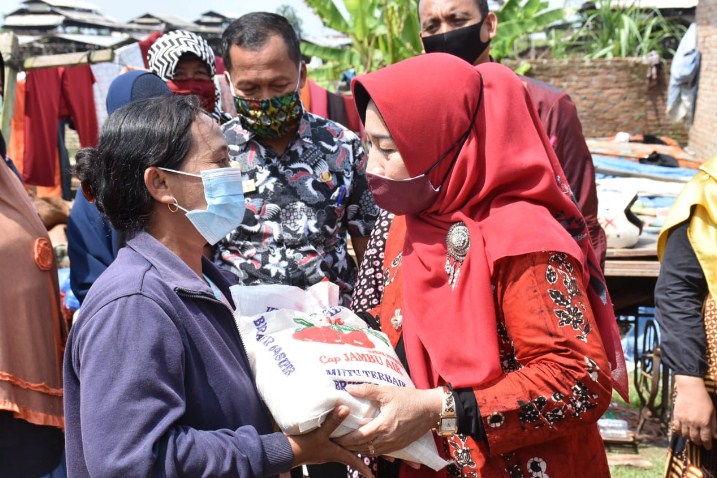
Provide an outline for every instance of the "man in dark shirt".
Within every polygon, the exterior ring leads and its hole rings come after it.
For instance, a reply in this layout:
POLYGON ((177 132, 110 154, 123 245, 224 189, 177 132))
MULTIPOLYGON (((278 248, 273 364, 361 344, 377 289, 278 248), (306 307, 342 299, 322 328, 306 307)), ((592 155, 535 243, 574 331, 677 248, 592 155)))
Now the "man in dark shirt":
MULTIPOLYGON (((574 104, 566 93, 532 78, 522 77, 524 84, 530 95, 551 143, 589 228, 592 243, 599 260, 604 265, 606 239, 597 219, 597 198, 594 168, 591 155, 583 138, 581 124, 574 104)), ((488 9, 487 0, 420 0, 419 5, 420 34, 426 52, 442 51, 456 55, 475 65, 491 61, 489 43, 496 36, 498 23, 496 15, 488 9)))

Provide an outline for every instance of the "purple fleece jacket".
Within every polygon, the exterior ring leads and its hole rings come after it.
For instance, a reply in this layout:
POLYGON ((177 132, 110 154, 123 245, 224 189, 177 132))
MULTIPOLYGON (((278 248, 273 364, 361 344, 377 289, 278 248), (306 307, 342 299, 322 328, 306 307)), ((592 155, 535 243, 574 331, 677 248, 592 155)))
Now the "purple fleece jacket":
MULTIPOLYGON (((117 258, 92 286, 82 307, 79 320, 72 328, 65 352, 64 371, 67 467, 70 477, 226 477, 267 477, 290 470, 293 456, 288 439, 281 433, 272 433, 271 424, 258 395, 231 311, 215 297, 208 285, 177 256, 147 233, 138 233, 120 252, 117 258)), ((229 299, 229 282, 210 261, 204 260, 203 271, 229 299)))

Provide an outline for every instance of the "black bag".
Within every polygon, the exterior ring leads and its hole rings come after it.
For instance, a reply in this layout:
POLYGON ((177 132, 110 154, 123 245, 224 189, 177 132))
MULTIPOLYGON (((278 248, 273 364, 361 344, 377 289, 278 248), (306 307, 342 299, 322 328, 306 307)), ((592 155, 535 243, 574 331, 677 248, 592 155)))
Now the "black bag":
POLYGON ((678 167, 679 165, 677 159, 669 155, 653 151, 649 156, 639 159, 639 163, 644 164, 660 166, 671 167, 678 167))

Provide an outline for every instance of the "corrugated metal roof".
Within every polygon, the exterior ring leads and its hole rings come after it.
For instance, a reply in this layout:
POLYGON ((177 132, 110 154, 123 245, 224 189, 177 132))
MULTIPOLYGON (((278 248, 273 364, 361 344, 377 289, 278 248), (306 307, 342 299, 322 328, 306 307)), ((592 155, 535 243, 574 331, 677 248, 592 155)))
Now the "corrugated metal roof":
POLYGON ((99 13, 93 12, 77 11, 55 8, 56 13, 63 15, 68 19, 80 23, 84 23, 94 25, 110 27, 114 28, 120 26, 116 21, 99 13))
POLYGON ((140 24, 155 24, 164 23, 173 26, 182 28, 195 29, 199 27, 193 23, 176 16, 163 14, 158 14, 148 13, 132 20, 132 22, 140 24))
POLYGON ((195 23, 199 25, 205 26, 209 28, 222 28, 223 31, 222 26, 240 17, 240 14, 229 14, 225 12, 219 12, 215 10, 213 10, 202 13, 199 19, 195 20, 195 23))
POLYGON ((207 16, 220 17, 231 20, 239 18, 241 14, 221 11, 215 10, 210 10, 201 14, 202 17, 207 16))
POLYGON ((53 7, 62 8, 66 8, 97 11, 99 10, 99 7, 91 3, 79 0, 38 0, 42 3, 45 3, 53 7))
POLYGON ((4 27, 54 27, 63 23, 65 17, 61 15, 10 15, 6 17, 5 16, 4 27))
POLYGON ((52 7, 46 3, 42 2, 35 1, 35 2, 30 1, 24 3, 20 10, 24 13, 46 13, 52 11, 52 7))

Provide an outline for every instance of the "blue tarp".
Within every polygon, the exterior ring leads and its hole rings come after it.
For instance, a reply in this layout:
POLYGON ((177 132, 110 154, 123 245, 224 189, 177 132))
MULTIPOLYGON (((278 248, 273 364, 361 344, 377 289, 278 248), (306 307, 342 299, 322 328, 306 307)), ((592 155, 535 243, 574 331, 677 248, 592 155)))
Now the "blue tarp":
POLYGON ((625 175, 642 177, 686 182, 696 174, 697 170, 693 169, 676 167, 671 167, 643 164, 638 162, 607 156, 593 154, 592 156, 598 179, 599 178, 618 176, 625 175))

